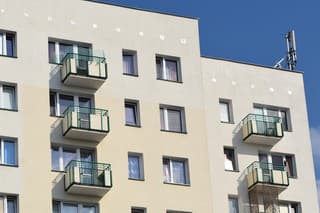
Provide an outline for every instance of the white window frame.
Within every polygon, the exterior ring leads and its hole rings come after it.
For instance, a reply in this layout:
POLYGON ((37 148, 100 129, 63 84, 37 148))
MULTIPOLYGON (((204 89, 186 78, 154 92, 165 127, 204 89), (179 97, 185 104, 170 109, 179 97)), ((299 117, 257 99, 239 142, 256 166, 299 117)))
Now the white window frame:
POLYGON ((128 153, 128 164, 129 162, 129 157, 137 157, 139 161, 139 170, 140 178, 137 179, 135 178, 130 177, 130 173, 128 170, 128 178, 131 180, 144 180, 144 166, 143 157, 143 153, 129 152, 128 153))
POLYGON ((17 91, 17 85, 15 84, 3 82, 0 82, 0 109, 13 110, 17 110, 18 108, 17 91), (3 87, 5 86, 14 87, 14 97, 15 101, 13 109, 5 108, 4 106, 4 102, 3 87))
MULTIPOLYGON (((297 171, 295 155, 291 154, 280 153, 268 152, 270 153, 263 152, 259 152, 259 155, 267 155, 267 159, 269 164, 270 164, 274 163, 272 161, 272 156, 277 156, 282 157, 283 165, 285 165, 286 159, 286 156, 291 156, 293 158, 293 162, 291 163, 293 163, 292 167, 293 165, 293 169, 294 175, 291 177, 288 178, 297 179, 297 171)), ((286 166, 284 166, 286 168, 287 170, 286 166)))
POLYGON ((1 165, 14 166, 18 166, 18 151, 17 140, 12 138, 0 138, 0 163, 1 165), (4 161, 4 141, 7 140, 14 143, 15 147, 15 164, 5 164, 4 161))
POLYGON ((0 34, 2 34, 2 36, 0 38, 2 38, 0 42, 2 45, 2 49, 0 51, 0 56, 17 57, 17 47, 16 42, 17 44, 17 40, 16 36, 17 38, 16 32, 8 31, 4 30, 0 30, 0 34), (13 48, 13 56, 8 56, 7 49, 7 34, 12 34, 14 35, 13 48))
MULTIPOLYGON (((55 45, 55 62, 59 64, 63 63, 60 60, 60 43, 68 44, 73 46, 73 53, 77 54, 78 52, 78 47, 82 45, 88 47, 90 49, 92 49, 92 44, 80 42, 73 41, 69 41, 61 39, 49 38, 48 43, 48 49, 49 47, 49 42, 54 43, 55 45)), ((49 62, 52 63, 54 62, 49 62)))
POLYGON ((162 63, 162 75, 161 77, 157 76, 158 81, 159 80, 163 80, 167 81, 174 82, 182 83, 182 74, 181 69, 180 58, 178 57, 168 56, 160 55, 156 55, 156 59, 159 58, 161 59, 162 63), (177 81, 172 80, 168 79, 166 67, 166 60, 171 60, 176 61, 177 65, 177 81))
MULTIPOLYGON (((2 197, 3 199, 3 204, 4 204, 3 206, 4 210, 3 208, 3 213, 8 213, 8 207, 7 205, 8 197, 12 197, 15 198, 16 209, 16 213, 20 212, 19 211, 18 206, 18 196, 14 195, 8 195, 0 194, 0 201, 2 197)), ((1 208, 0 211, 1 213, 1 208)))
POLYGON ((219 98, 219 111, 220 115, 219 113, 220 122, 223 123, 232 123, 230 124, 234 123, 233 112, 232 100, 228 99, 219 98), (228 121, 222 121, 221 118, 220 104, 225 104, 227 105, 228 121))
POLYGON ((287 126, 287 130, 282 130, 284 131, 291 132, 292 130, 292 125, 291 121, 290 110, 287 108, 272 106, 268 106, 256 104, 254 104, 254 111, 256 107, 262 109, 263 113, 264 116, 268 116, 267 111, 270 110, 278 111, 278 118, 279 116, 281 123, 282 121, 282 117, 281 112, 284 111, 286 112, 286 118, 287 126))
POLYGON ((94 107, 94 100, 92 96, 77 94, 67 93, 55 91, 50 91, 49 96, 51 92, 55 94, 55 115, 51 115, 60 117, 64 115, 60 113, 60 95, 72 96, 73 98, 74 106, 79 106, 79 98, 86 98, 90 99, 92 107, 93 109, 94 107))
POLYGON ((123 56, 125 55, 129 55, 133 57, 133 68, 134 70, 133 74, 128 73, 124 72, 126 70, 123 70, 123 74, 125 75, 134 76, 138 76, 138 62, 137 51, 134 50, 124 49, 122 51, 122 64, 123 62, 123 56))
MULTIPOLYGON (((174 106, 164 105, 160 104, 160 111, 163 110, 163 114, 164 118, 163 117, 164 123, 164 128, 163 130, 161 126, 161 130, 164 131, 175 132, 180 133, 185 133, 187 132, 186 127, 186 120, 185 111, 184 107, 174 106), (177 131, 171 130, 169 128, 168 111, 169 110, 181 111, 180 112, 181 131, 177 131)), ((160 115, 161 116, 161 112, 160 115)), ((159 118, 161 119, 161 117, 159 118)))
POLYGON ((289 207, 288 208, 289 213, 301 213, 301 206, 299 202, 281 202, 280 200, 279 204, 285 206, 289 207), (293 209, 292 208, 291 209, 292 205, 297 205, 298 208, 298 212, 294 212, 290 211, 293 209))
POLYGON ((169 171, 170 175, 169 180, 170 178, 169 182, 164 181, 164 183, 174 184, 181 185, 190 185, 190 181, 189 166, 189 160, 187 158, 183 158, 173 157, 163 156, 162 161, 162 167, 163 165, 163 160, 169 160, 169 171), (173 173, 173 165, 172 167, 173 161, 177 161, 182 162, 184 163, 184 167, 185 179, 186 183, 178 183, 174 182, 173 173))
POLYGON ((83 212, 82 211, 83 206, 90 206, 95 207, 96 212, 94 213, 99 213, 99 209, 97 208, 99 208, 98 204, 83 203, 73 202, 67 202, 54 200, 53 202, 58 202, 60 207, 59 206, 60 210, 59 208, 60 212, 58 213, 64 213, 60 211, 63 209, 64 204, 74 205, 77 206, 77 212, 79 213, 83 212))
MULTIPOLYGON (((65 170, 63 156, 63 151, 64 149, 68 149, 75 150, 76 152, 76 160, 80 161, 81 159, 81 150, 84 148, 76 147, 65 147, 61 145, 57 145, 53 144, 50 151, 51 151, 51 153, 53 148, 58 149, 59 156, 58 157, 59 166, 58 171, 63 171, 65 170)), ((84 150, 92 151, 94 160, 95 162, 96 155, 96 151, 94 150, 86 149, 84 150)), ((51 166, 52 168, 52 165, 51 166)))

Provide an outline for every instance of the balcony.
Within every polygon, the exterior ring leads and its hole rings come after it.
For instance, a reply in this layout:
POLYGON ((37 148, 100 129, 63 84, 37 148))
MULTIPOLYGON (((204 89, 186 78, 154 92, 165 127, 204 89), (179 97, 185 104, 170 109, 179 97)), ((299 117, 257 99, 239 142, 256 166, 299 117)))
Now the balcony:
POLYGON ((108 111, 106 110, 90 108, 83 107, 79 107, 69 106, 65 111, 62 125, 63 135, 68 138, 99 142, 106 136, 109 131, 109 120, 108 111))
POLYGON ((65 171, 64 181, 65 185, 65 191, 69 193, 75 194, 96 196, 101 197, 109 191, 112 186, 112 173, 110 164, 96 163, 94 162, 80 161, 73 160, 66 166, 65 171))
POLYGON ((289 184, 289 180, 287 171, 286 170, 286 166, 267 163, 257 162, 253 163, 247 167, 246 179, 247 179, 248 190, 250 191, 254 189, 260 190, 265 192, 267 188, 271 190, 276 190, 279 192, 285 189, 289 184))
POLYGON ((248 114, 242 121, 242 129, 243 141, 247 143, 260 144, 272 146, 276 144, 283 136, 283 131, 282 127, 281 118, 272 116, 268 116, 255 114, 248 114))
POLYGON ((66 85, 71 86, 82 87, 92 89, 98 89, 105 81, 107 77, 107 65, 104 57, 93 56, 89 55, 82 55, 73 53, 69 53, 63 58, 62 63, 61 76, 62 82, 66 85))

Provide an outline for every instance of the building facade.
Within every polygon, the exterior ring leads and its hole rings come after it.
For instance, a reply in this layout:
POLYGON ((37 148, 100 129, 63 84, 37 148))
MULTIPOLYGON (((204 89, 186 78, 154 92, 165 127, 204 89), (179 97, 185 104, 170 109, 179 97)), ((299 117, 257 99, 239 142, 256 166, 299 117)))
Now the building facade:
POLYGON ((294 72, 200 56, 198 19, 182 17, 84 0, 54 0, 36 1, 0 0, 0 155, 0 212, 9 213, 25 212, 40 213, 48 212, 61 213, 77 212, 86 213, 123 212, 141 213, 252 212, 278 212, 285 213, 318 212, 317 195, 314 175, 302 73, 294 72))

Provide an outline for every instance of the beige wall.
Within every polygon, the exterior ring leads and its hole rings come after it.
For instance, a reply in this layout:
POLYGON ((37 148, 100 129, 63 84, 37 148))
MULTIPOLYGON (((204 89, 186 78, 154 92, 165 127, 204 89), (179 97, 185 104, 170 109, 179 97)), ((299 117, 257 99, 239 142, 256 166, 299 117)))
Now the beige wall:
POLYGON ((244 174, 246 167, 254 161, 258 161, 258 152, 274 152, 295 155, 298 179, 290 179, 290 185, 285 191, 281 193, 279 199, 289 201, 294 201, 301 202, 303 212, 318 212, 317 196, 315 182, 313 162, 312 158, 304 90, 302 74, 238 63, 221 60, 202 58, 202 70, 204 78, 205 104, 207 123, 208 142, 211 174, 211 179, 213 195, 213 206, 215 212, 228 212, 227 199, 228 195, 239 195, 240 205, 240 209, 243 210, 246 203, 248 203, 248 195, 246 182, 244 178, 244 174), (241 120, 248 114, 253 112, 253 103, 289 108, 291 117, 292 127, 292 132, 285 132, 283 137, 275 146, 271 147, 259 145, 246 144, 242 142, 241 135, 238 130, 241 120), (224 171, 224 163, 223 146, 234 146, 238 155, 239 168, 240 172, 232 172, 224 171), (232 100, 234 120, 234 124, 219 123, 219 98, 223 98, 232 100), (273 87, 273 93, 269 90, 273 87), (224 187, 216 187, 223 185, 224 183, 224 187))
POLYGON ((239 154, 240 171, 257 158, 257 151, 263 148, 243 144, 237 139, 233 139, 233 132, 236 125, 220 124, 218 114, 218 97, 233 99, 236 124, 248 113, 252 111, 253 102, 289 107, 291 111, 294 132, 286 134, 279 144, 274 147, 274 151, 296 154, 299 179, 291 181, 292 185, 281 195, 284 200, 301 201, 304 212, 311 212, 317 207, 315 185, 308 131, 303 85, 301 74, 289 73, 222 61, 200 58, 197 20, 178 17, 77 0, 54 0, 38 1, 0 0, 0 8, 6 9, 4 13, 0 13, 0 29, 11 30, 17 32, 18 59, 1 57, 0 71, 1 81, 18 84, 18 112, 0 111, 0 136, 18 137, 19 168, 0 167, 0 193, 18 194, 20 212, 52 212, 51 199, 71 201, 99 203, 100 212, 128 212, 131 206, 147 207, 148 212, 163 213, 167 209, 204 213, 209 212, 227 212, 227 194, 241 194, 240 199, 246 200, 247 192, 245 187, 239 180, 241 173, 232 173, 224 172, 223 164, 223 145, 236 146, 239 154), (112 164, 114 186, 103 198, 99 198, 66 194, 63 188, 63 173, 51 172, 51 160, 50 149, 51 143, 73 145, 79 147, 90 147, 97 150, 97 161, 112 164), (79 94, 94 95, 96 107, 110 110, 111 132, 98 144, 85 141, 78 141, 62 138, 59 118, 49 116, 49 89, 79 94), (108 79, 97 91, 62 85, 57 67, 48 63, 48 37, 91 43, 94 49, 104 49, 108 66, 108 79), (162 163, 162 156, 170 156, 188 158, 189 162, 191 186, 179 186, 163 184, 162 163), (187 134, 160 132, 159 103, 185 107, 187 134), (180 57, 182 70, 182 84, 156 80, 155 54, 159 54, 180 57), (127 157, 128 152, 143 153, 145 181, 128 181, 127 157), (125 127, 124 122, 124 98, 140 100, 141 128, 125 127), (122 75, 121 49, 137 50, 139 78, 122 75), (312 198, 306 199, 302 194, 307 190, 312 198), (250 89, 250 83, 256 84, 256 89, 250 89), (275 93, 269 93, 269 87, 274 87, 275 93), (231 81, 237 81, 237 86, 231 86, 231 81), (211 81, 212 77, 217 79, 216 84, 211 81), (292 90, 292 96, 288 95, 287 90, 292 90), (164 40, 160 40, 160 35, 164 36, 164 40), (95 23, 99 28, 92 28, 95 23), (52 17, 52 21, 48 21, 48 17, 52 17), (76 22, 73 26, 70 21, 76 22))

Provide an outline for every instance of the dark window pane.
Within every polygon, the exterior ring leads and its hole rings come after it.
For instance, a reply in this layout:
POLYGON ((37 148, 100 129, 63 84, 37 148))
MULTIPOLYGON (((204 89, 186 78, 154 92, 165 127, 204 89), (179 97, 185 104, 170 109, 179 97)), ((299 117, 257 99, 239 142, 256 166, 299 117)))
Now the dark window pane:
POLYGON ((8 34, 7 32, 6 36, 6 40, 7 52, 7 56, 15 56, 15 35, 11 34, 8 34))
POLYGON ((66 44, 60 43, 59 46, 60 63, 62 63, 63 58, 67 55, 65 54, 72 53, 73 53, 73 45, 69 44, 66 44))
POLYGON ((225 148, 224 150, 225 158, 225 170, 235 171, 236 170, 236 166, 235 159, 234 150, 229 148, 225 148))
POLYGON ((51 151, 51 160, 52 168, 50 169, 55 170, 60 170, 59 165, 59 149, 57 148, 53 148, 52 146, 51 151))
POLYGON ((281 111, 281 117, 282 123, 283 131, 288 131, 288 125, 287 112, 285 111, 281 111))
POLYGON ((140 160, 139 156, 129 156, 128 159, 129 178, 137 179, 141 179, 140 168, 140 160))
POLYGON ((50 115, 56 115, 56 93, 52 92, 50 92, 50 115))
POLYGON ((50 63, 57 63, 56 56, 55 43, 53 42, 49 42, 48 45, 49 62, 50 63))
POLYGON ((65 150, 64 148, 63 153, 63 159, 64 169, 68 163, 72 160, 75 160, 76 158, 76 151, 74 150, 65 150))
POLYGON ((87 56, 90 56, 90 49, 87 47, 83 47, 79 46, 78 49, 78 57, 77 68, 78 74, 83 75, 88 75, 88 61, 92 60, 91 59, 91 58, 87 56))
POLYGON ((131 213, 145 213, 145 210, 143 209, 132 208, 131 213))
POLYGON ((16 198, 14 197, 8 197, 7 200, 7 213, 17 213, 16 198))
POLYGON ((63 115, 64 111, 70 106, 74 106, 74 98, 73 96, 65 95, 59 95, 60 109, 60 115, 63 115))
POLYGON ((180 132, 182 132, 182 128, 181 115, 181 111, 179 110, 175 110, 169 109, 167 110, 168 118, 168 130, 180 132))
POLYGON ((156 57, 156 62, 157 78, 160 79, 164 79, 163 74, 163 62, 162 58, 158 57, 156 57))
POLYGON ((285 163, 286 169, 288 173, 289 177, 294 177, 296 176, 295 171, 295 166, 294 157, 292 156, 286 156, 285 159, 285 163))
POLYGON ((16 155, 15 142, 6 140, 3 141, 4 145, 4 149, 3 153, 4 157, 4 162, 2 163, 9 165, 16 165, 16 155))
POLYGON ((134 64, 134 55, 124 54, 123 55, 123 72, 126 74, 135 75, 134 64))

